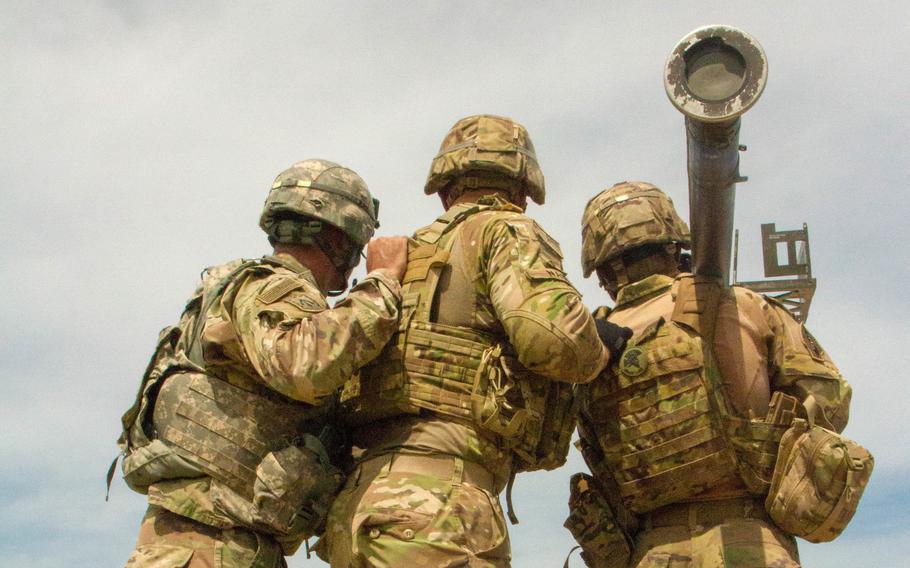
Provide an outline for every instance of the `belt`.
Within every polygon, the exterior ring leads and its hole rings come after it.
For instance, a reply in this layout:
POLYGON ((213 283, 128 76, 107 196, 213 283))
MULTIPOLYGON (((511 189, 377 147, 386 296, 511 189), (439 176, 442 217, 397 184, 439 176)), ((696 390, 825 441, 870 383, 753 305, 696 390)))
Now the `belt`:
POLYGON ((443 479, 448 478, 452 480, 453 484, 466 483, 477 486, 494 494, 498 494, 495 478, 492 472, 480 465, 454 456, 435 456, 397 453, 391 453, 378 456, 361 462, 358 469, 358 478, 366 477, 370 479, 393 472, 404 472, 422 475, 427 475, 443 479))
POLYGON ((751 498, 736 498, 714 501, 679 503, 663 506, 641 516, 644 529, 677 526, 712 526, 734 519, 757 519, 772 522, 765 509, 763 500, 751 498))
POLYGON ((201 523, 170 511, 159 506, 150 505, 140 527, 137 545, 158 544, 164 538, 179 539, 189 537, 201 541, 201 536, 207 537, 212 542, 223 539, 223 531, 219 528, 201 523))
POLYGON ((282 560, 284 554, 281 544, 271 535, 258 532, 244 526, 239 526, 222 529, 193 520, 155 505, 150 505, 140 527, 137 547, 151 545, 164 545, 185 547, 197 550, 210 550, 218 557, 218 549, 222 544, 255 552, 250 567, 271 566, 286 566, 282 560))

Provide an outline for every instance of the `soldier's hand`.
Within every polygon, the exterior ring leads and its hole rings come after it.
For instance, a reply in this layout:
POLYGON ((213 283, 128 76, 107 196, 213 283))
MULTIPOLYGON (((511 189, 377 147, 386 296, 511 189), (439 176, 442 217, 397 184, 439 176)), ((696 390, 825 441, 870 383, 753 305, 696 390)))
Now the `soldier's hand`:
POLYGON ((378 269, 385 269, 395 278, 401 281, 404 275, 407 265, 408 238, 403 236, 392 236, 390 237, 378 237, 368 242, 366 268, 368 273, 378 269))
POLYGON ((605 319, 597 318, 595 320, 598 335, 610 353, 611 361, 614 361, 624 349, 627 342, 632 336, 633 332, 630 328, 620 326, 605 319))

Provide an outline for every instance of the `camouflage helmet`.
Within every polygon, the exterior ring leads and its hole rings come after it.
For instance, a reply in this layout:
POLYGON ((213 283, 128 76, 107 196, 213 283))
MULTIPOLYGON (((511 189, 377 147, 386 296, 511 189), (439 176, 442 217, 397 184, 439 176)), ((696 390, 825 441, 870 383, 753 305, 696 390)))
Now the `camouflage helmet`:
POLYGON ((287 243, 303 243, 311 232, 306 231, 306 224, 295 217, 301 216, 311 220, 326 222, 342 230, 350 240, 358 246, 363 246, 369 241, 378 225, 378 201, 372 197, 364 180, 352 170, 330 161, 318 159, 309 159, 294 164, 277 176, 265 201, 260 220, 260 227, 275 241, 287 243))
POLYGON ((538 164, 533 144, 526 129, 520 124, 508 118, 491 115, 476 115, 461 119, 449 130, 431 164, 425 187, 426 195, 439 192, 455 179, 465 175, 486 174, 517 182, 524 187, 529 197, 538 204, 543 204, 545 196, 545 186, 543 174, 538 164))
POLYGON ((585 277, 589 276, 597 267, 628 250, 645 244, 676 243, 685 248, 690 247, 690 234, 686 223, 679 217, 670 198, 655 186, 644 182, 629 182, 623 181, 600 193, 588 202, 582 220, 582 264, 585 277))

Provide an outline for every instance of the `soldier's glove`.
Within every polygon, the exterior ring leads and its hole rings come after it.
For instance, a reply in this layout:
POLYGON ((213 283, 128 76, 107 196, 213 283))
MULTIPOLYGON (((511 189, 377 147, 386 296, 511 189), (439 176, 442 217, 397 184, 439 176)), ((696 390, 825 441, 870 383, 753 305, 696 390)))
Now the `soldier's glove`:
POLYGON ((607 320, 598 318, 595 321, 598 334, 601 340, 610 353, 611 361, 616 359, 623 351, 628 340, 632 337, 633 333, 632 329, 618 325, 607 320))

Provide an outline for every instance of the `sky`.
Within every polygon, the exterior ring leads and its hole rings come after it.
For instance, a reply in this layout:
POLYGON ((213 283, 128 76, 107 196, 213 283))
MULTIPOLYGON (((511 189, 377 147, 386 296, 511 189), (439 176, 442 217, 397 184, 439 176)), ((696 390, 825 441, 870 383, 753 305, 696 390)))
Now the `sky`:
MULTIPOLYGON (((103 476, 116 451, 120 415, 131 403, 159 329, 176 320, 203 267, 269 251, 256 222, 274 175, 298 160, 317 157, 339 162, 359 172, 382 202, 380 235, 407 234, 439 215, 439 201, 422 193, 426 171, 447 129, 462 116, 479 113, 509 115, 528 127, 547 181, 547 203, 527 211, 562 244, 567 272, 591 309, 610 302, 594 281, 582 279, 580 263, 580 218, 587 199, 619 180, 647 180, 665 189, 688 216, 683 118, 666 99, 662 84, 663 63, 678 39, 701 25, 722 23, 740 27, 761 41, 769 60, 768 85, 759 103, 744 116, 740 141, 748 146, 740 170, 751 179, 737 188, 735 224, 740 230, 740 279, 761 279, 760 223, 775 222, 781 230, 809 225, 814 276, 820 282, 807 323, 855 389, 848 435, 875 453, 876 470, 852 525, 832 544, 799 546, 806 567, 903 566, 910 543, 910 448, 906 416, 910 302, 901 287, 908 279, 908 93, 908 2, 663 2, 141 2, 137 1, 31 2, 5 0, 0 6, 0 188, 0 291, 0 566, 122 566, 132 549, 146 501, 117 479, 105 503, 103 476)), ((513 497, 521 523, 511 531, 515 567, 560 566, 573 541, 563 526, 570 475, 584 467, 575 450, 560 470, 518 476, 513 497)), ((300 555, 289 560, 292 568, 324 565, 300 555)))

